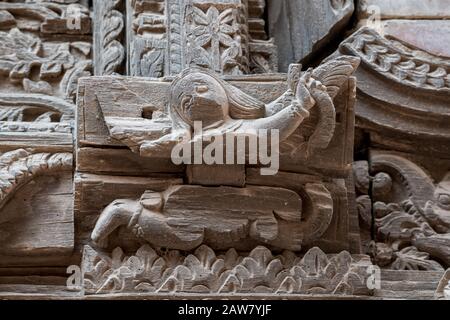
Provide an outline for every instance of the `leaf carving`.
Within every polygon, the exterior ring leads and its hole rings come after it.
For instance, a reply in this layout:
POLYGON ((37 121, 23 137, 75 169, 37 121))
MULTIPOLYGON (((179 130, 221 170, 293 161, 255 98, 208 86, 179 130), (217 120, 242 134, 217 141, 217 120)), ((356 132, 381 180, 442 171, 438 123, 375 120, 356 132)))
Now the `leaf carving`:
POLYGON ((111 75, 118 71, 125 57, 125 50, 120 40, 124 27, 124 21, 123 14, 116 9, 120 5, 121 1, 115 0, 105 0, 101 7, 102 11, 100 17, 98 35, 96 34, 100 39, 99 43, 101 44, 100 51, 100 58, 98 67, 100 71, 96 73, 103 75, 111 75))
POLYGON ((103 54, 103 71, 105 75, 113 74, 121 64, 123 60, 125 55, 123 46, 117 41, 113 41, 104 51, 103 54))
POLYGON ((440 271, 444 271, 443 267, 435 261, 429 259, 429 254, 427 253, 418 251, 416 247, 407 247, 396 253, 397 259, 393 263, 391 267, 395 270, 426 270, 433 271, 431 270, 440 271))
POLYGON ((333 99, 336 97, 345 81, 347 81, 350 75, 354 73, 359 64, 360 60, 359 58, 351 56, 342 56, 325 63, 313 70, 312 75, 313 78, 320 81, 320 82, 327 87, 327 91, 330 97, 333 99))
POLYGON ((301 260, 296 254, 286 252, 279 256, 274 256, 270 250, 261 246, 256 248, 249 254, 238 257, 234 250, 230 250, 223 256, 218 257, 212 249, 204 245, 200 247, 192 254, 180 255, 179 251, 171 251, 162 254, 145 245, 138 250, 135 256, 126 257, 121 249, 115 249, 110 257, 87 246, 84 250, 83 261, 84 283, 87 294, 98 293, 131 292, 153 292, 223 294, 235 293, 310 294, 352 294, 355 285, 360 287, 366 276, 366 269, 359 266, 348 252, 343 252, 330 259, 319 248, 312 248, 301 260))
POLYGON ((154 77, 159 77, 163 76, 164 60, 164 55, 162 50, 153 49, 145 53, 144 53, 141 59, 141 73, 143 76, 154 77))

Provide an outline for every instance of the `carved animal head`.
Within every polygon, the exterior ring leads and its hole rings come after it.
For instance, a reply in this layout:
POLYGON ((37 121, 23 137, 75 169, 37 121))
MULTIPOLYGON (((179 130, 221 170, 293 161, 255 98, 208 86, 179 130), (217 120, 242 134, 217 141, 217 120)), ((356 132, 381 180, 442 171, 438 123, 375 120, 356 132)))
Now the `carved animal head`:
POLYGON ((256 99, 251 97, 222 79, 212 72, 206 69, 198 68, 189 68, 183 72, 173 81, 171 89, 170 106, 170 115, 175 128, 192 129, 195 121, 202 121, 203 127, 207 127, 217 123, 223 122, 229 118, 238 119, 255 119, 264 117, 265 113, 265 105, 256 99))
POLYGON ((425 210, 427 218, 431 217, 433 221, 433 227, 439 232, 450 232, 450 173, 447 173, 443 180, 437 185, 434 194, 434 200, 427 203, 425 210))
POLYGON ((132 219, 135 214, 139 214, 142 208, 139 202, 133 200, 126 199, 122 200, 115 200, 104 209, 101 214, 96 224, 91 236, 91 239, 101 247, 103 247, 106 245, 107 237, 115 230, 121 226, 128 225, 132 219))
POLYGON ((450 173, 448 173, 444 178, 438 185, 435 191, 435 197, 437 205, 441 210, 444 210, 450 213, 450 173))

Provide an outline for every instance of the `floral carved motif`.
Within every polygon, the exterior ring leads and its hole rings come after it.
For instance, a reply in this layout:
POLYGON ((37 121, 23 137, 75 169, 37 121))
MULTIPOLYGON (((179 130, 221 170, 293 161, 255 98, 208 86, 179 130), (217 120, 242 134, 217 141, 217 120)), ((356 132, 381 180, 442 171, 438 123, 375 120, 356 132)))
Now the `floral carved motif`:
MULTIPOLYGON (((450 265, 450 257, 448 246, 450 240, 449 225, 450 210, 448 173, 441 182, 436 185, 424 170, 409 160, 398 155, 380 152, 374 154, 371 158, 371 200, 367 204, 368 195, 360 195, 356 201, 360 204, 359 213, 367 228, 371 226, 371 215, 373 211, 373 218, 375 234, 375 242, 372 254, 379 265, 397 270, 436 270, 441 271, 450 265)), ((356 174, 357 185, 361 185, 369 176, 358 170, 356 174)), ((358 192, 363 193, 361 187, 358 192)))
POLYGON ((355 259, 347 252, 342 252, 331 257, 326 255, 318 248, 313 248, 302 257, 288 251, 275 257, 269 249, 260 246, 251 251, 248 255, 241 255, 233 249, 218 255, 208 246, 201 246, 192 254, 184 255, 178 251, 159 252, 146 245, 140 248, 134 255, 128 256, 119 248, 115 249, 110 256, 97 251, 88 246, 84 248, 82 269, 84 277, 84 289, 86 294, 125 293, 129 292, 138 293, 173 294, 177 293, 218 294, 244 294, 257 293, 285 295, 302 294, 317 294, 347 295, 356 294, 367 295, 371 292, 363 287, 367 278, 367 268, 371 265, 369 261, 355 259))
POLYGON ((235 74, 248 73, 248 57, 244 54, 248 53, 248 49, 241 47, 246 45, 245 41, 248 36, 240 34, 241 28, 239 21, 241 8, 227 8, 221 12, 214 6, 209 7, 206 12, 197 6, 193 5, 188 13, 187 29, 187 53, 190 60, 189 65, 196 65, 206 67, 220 73, 235 74))
POLYGON ((76 85, 79 77, 90 75, 92 64, 91 60, 79 59, 71 51, 79 51, 82 56, 86 57, 83 52, 85 47, 81 44, 59 43, 44 42, 32 34, 27 34, 16 28, 14 28, 7 32, 0 31, 0 75, 6 75, 12 83, 21 85, 24 91, 28 93, 54 95, 70 100, 75 98, 76 85), (35 76, 33 70, 37 68, 40 71, 35 76))

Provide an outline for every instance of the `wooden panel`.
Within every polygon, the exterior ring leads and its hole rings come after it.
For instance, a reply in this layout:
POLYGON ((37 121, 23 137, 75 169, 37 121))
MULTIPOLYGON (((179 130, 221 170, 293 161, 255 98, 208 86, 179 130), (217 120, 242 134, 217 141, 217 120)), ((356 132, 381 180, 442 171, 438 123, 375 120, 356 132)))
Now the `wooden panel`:
POLYGON ((0 216, 0 235, 1 239, 0 254, 0 265, 6 266, 12 261, 19 266, 22 259, 26 265, 51 265, 57 261, 62 261, 70 256, 74 247, 73 189, 71 173, 61 175, 52 175, 39 177, 21 188, 4 207, 0 216), (13 256, 12 260, 6 256, 13 256))
POLYGON ((77 155, 77 171, 81 172, 118 175, 138 175, 142 176, 151 175, 155 173, 177 173, 184 174, 185 166, 176 166, 168 159, 146 158, 141 157, 128 149, 109 149, 84 147, 79 149, 77 155))
MULTIPOLYGON (((126 147, 116 139, 111 138, 105 122, 105 117, 134 119, 146 117, 146 112, 151 109, 153 113, 165 111, 168 106, 168 97, 170 85, 170 77, 159 80, 140 78, 110 76, 108 77, 95 77, 85 78, 80 81, 77 122, 77 148, 78 170, 93 172, 92 167, 85 167, 86 164, 95 162, 99 157, 104 158, 109 157, 116 152, 110 148, 126 147), (84 147, 99 147, 95 154, 85 152, 84 147)), ((355 84, 355 79, 351 77, 335 100, 336 116, 336 130, 332 140, 328 147, 322 150, 317 150, 308 160, 303 160, 287 155, 281 155, 281 169, 286 171, 305 172, 316 174, 324 174, 345 177, 350 173, 353 151, 355 84)), ((283 76, 243 76, 239 77, 226 77, 234 86, 266 103, 282 95, 286 89, 287 83, 283 76)), ((305 121, 304 127, 309 127, 313 130, 318 117, 318 109, 314 109, 310 120, 305 121)), ((163 165, 157 172, 174 172, 169 166, 163 165)), ((111 168, 111 174, 117 174, 117 169, 111 168)), ((125 163, 124 172, 130 172, 125 163)), ((102 172, 106 173, 108 169, 104 168, 102 172)))

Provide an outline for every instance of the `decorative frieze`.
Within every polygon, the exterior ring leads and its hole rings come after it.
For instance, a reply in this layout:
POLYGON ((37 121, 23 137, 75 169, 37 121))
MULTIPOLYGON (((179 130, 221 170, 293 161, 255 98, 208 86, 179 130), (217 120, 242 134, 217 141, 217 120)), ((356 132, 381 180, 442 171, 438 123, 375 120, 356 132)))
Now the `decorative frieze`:
POLYGON ((279 255, 275 255, 267 248, 259 246, 246 255, 241 255, 233 249, 219 254, 207 246, 201 246, 194 253, 186 255, 178 251, 159 252, 147 245, 138 249, 136 253, 130 256, 125 254, 120 248, 116 248, 110 256, 88 246, 84 247, 82 267, 85 293, 89 295, 98 294, 123 294, 127 293, 142 294, 197 294, 236 295, 260 294, 293 295, 369 295, 370 291, 365 287, 371 262, 364 256, 352 256, 347 251, 329 257, 318 248, 311 249, 304 256, 299 256, 288 250, 279 255))
POLYGON ((178 0, 159 1, 154 0, 148 1, 130 1, 127 10, 129 48, 128 61, 128 74, 134 76, 159 77, 178 74, 186 68, 198 66, 208 68, 220 74, 235 75, 276 71, 276 51, 272 42, 268 40, 264 30, 264 22, 261 18, 264 13, 264 4, 259 1, 235 0, 222 0, 213 2, 197 0, 182 1, 178 0))
POLYGON ((358 78, 358 99, 356 111, 356 126, 370 135, 371 145, 383 148, 424 155, 433 155, 439 158, 450 159, 450 134, 448 108, 448 98, 450 93, 449 70, 450 63, 448 59, 437 57, 423 51, 408 47, 394 40, 389 40, 382 37, 370 28, 362 28, 342 43, 339 50, 340 54, 348 54, 361 58, 361 65, 356 74, 358 78))

